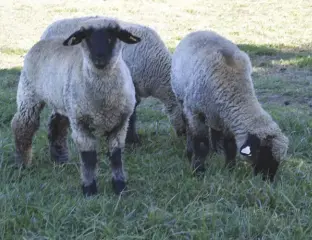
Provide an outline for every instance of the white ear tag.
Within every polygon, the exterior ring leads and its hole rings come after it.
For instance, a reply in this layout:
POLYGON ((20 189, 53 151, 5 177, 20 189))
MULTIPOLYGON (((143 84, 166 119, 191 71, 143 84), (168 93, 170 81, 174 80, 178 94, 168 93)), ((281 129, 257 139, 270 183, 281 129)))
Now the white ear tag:
POLYGON ((252 156, 251 151, 249 146, 244 147, 246 148, 241 149, 241 151, 240 152, 245 155, 250 156, 252 156))
POLYGON ((72 45, 73 43, 76 39, 76 37, 73 37, 69 40, 68 45, 72 45))

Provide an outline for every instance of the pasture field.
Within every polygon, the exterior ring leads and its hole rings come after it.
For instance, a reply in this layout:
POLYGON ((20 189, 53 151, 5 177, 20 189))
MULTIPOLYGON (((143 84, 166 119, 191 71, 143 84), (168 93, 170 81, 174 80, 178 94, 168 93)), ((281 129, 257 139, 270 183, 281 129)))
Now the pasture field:
POLYGON ((219 0, 132 0, 88 1, 6 0, 0 2, 0 239, 114 239, 118 240, 139 239, 157 240, 172 239, 290 239, 312 239, 312 53, 312 1, 308 0, 237 0, 233 1, 219 0), (111 172, 106 155, 106 143, 102 144, 98 175, 99 193, 96 197, 84 198, 81 191, 78 153, 70 138, 71 161, 63 166, 55 165, 50 159, 48 151, 47 128, 48 108, 42 113, 41 126, 34 139, 32 168, 17 171, 13 166, 13 143, 10 126, 10 122, 16 110, 16 89, 24 55, 39 38, 47 25, 57 19, 87 15, 100 15, 113 16, 128 21, 145 24, 157 30, 171 51, 188 32, 204 29, 214 30, 235 42, 250 55, 253 65, 253 77, 258 98, 265 108, 279 124, 290 140, 288 158, 279 170, 274 183, 269 184, 252 175, 251 167, 241 162, 232 173, 223 168, 223 156, 213 155, 207 162, 207 171, 202 178, 193 177, 184 151, 185 139, 176 137, 162 109, 162 105, 154 99, 145 99, 138 109, 138 127, 143 145, 136 147, 127 147, 125 155, 125 167, 128 174, 128 192, 120 197, 114 195, 111 186, 111 172))

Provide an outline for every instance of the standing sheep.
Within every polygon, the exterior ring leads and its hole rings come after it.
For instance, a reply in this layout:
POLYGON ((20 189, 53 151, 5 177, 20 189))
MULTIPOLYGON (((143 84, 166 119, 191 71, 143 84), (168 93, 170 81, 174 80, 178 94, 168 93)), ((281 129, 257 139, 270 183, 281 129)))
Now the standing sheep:
POLYGON ((133 44, 140 42, 140 38, 121 28, 117 22, 113 21, 101 22, 89 21, 65 40, 59 39, 41 40, 33 46, 26 56, 17 91, 17 112, 14 116, 11 124, 15 139, 16 151, 16 160, 24 165, 30 164, 31 158, 31 151, 32 139, 40 124, 40 112, 47 103, 54 111, 49 123, 49 138, 51 155, 58 161, 66 161, 68 157, 67 142, 67 129, 70 124, 72 131, 72 137, 80 153, 81 162, 82 188, 84 195, 89 196, 97 193, 95 175, 97 162, 96 141, 96 136, 108 136, 109 154, 112 170, 112 182, 115 193, 119 194, 125 187, 125 176, 122 161, 122 156, 129 119, 135 107, 135 91, 129 70, 122 58, 122 48, 124 43, 133 44))
MULTIPOLYGON (((120 25, 125 29, 139 36, 142 40, 140 44, 134 45, 128 45, 123 48, 123 58, 130 70, 135 88, 136 92, 137 106, 140 102, 140 98, 146 98, 150 96, 160 100, 164 104, 166 111, 169 116, 170 121, 173 125, 175 130, 178 135, 185 133, 185 125, 182 118, 182 110, 177 102, 171 87, 170 81, 171 55, 163 42, 157 33, 152 29, 146 26, 119 21, 120 25)), ((89 17, 83 17, 59 20, 49 25, 42 35, 40 39, 50 39, 56 37, 65 37, 68 33, 77 30, 86 21, 90 19, 96 19, 100 22, 110 20, 113 18, 97 16, 91 16, 89 17)), ((135 110, 130 119, 126 142, 131 143, 135 143, 140 141, 136 132, 136 112, 135 110)))
POLYGON ((192 161, 192 166, 198 171, 204 171, 204 161, 209 151, 208 128, 211 128, 212 135, 222 137, 227 166, 234 166, 236 154, 238 148, 241 155, 246 156, 251 160, 255 174, 262 173, 264 178, 273 181, 280 162, 285 157, 288 147, 288 139, 281 131, 278 125, 273 121, 271 117, 261 106, 257 99, 251 77, 252 68, 249 57, 230 41, 211 31, 198 31, 189 34, 179 43, 172 57, 172 87, 179 101, 183 104, 183 110, 188 123, 187 130, 187 150, 188 156, 192 161))

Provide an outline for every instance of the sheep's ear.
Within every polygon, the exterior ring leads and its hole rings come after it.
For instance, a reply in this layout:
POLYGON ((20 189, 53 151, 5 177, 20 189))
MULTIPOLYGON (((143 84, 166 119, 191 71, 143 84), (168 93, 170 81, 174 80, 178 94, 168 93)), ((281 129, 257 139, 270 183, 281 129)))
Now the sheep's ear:
POLYGON ((257 136, 250 134, 248 134, 247 140, 245 142, 241 147, 240 150, 240 154, 244 155, 245 156, 253 156, 256 152, 256 148, 257 150, 260 146, 260 140, 257 136))
POLYGON ((63 43, 64 46, 71 46, 76 45, 80 43, 81 43, 82 40, 86 38, 87 35, 84 29, 82 27, 81 29, 75 32, 68 37, 63 43))
POLYGON ((141 38, 138 37, 132 34, 126 30, 121 29, 121 30, 117 32, 117 38, 126 43, 131 44, 135 44, 141 41, 141 38))

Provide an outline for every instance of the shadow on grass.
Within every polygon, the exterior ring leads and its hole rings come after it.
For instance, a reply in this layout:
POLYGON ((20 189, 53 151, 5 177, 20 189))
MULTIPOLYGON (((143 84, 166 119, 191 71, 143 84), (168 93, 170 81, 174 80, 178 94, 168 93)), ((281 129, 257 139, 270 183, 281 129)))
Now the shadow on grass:
POLYGON ((15 68, 5 69, 0 69, 0 83, 1 91, 6 90, 8 89, 6 88, 12 88, 17 86, 18 81, 21 70, 21 68, 19 67, 13 67, 15 68))
POLYGON ((311 55, 312 49, 310 45, 304 45, 300 47, 292 47, 281 45, 265 45, 243 44, 238 44, 238 47, 242 50, 248 53, 253 60, 257 58, 257 57, 261 57, 269 61, 266 63, 264 62, 260 63, 260 67, 270 67, 275 66, 288 67, 288 66, 300 68, 312 68, 312 59, 311 55))
POLYGON ((21 68, 12 68, 10 69, 0 69, 0 123, 0 128, 4 128, 9 126, 11 120, 16 110, 16 90, 20 73, 21 68))

